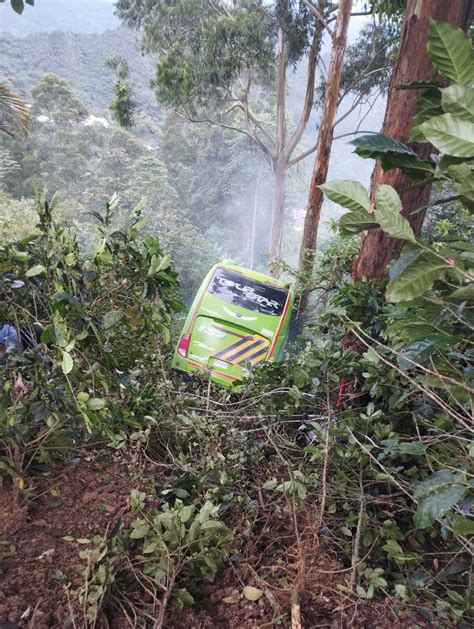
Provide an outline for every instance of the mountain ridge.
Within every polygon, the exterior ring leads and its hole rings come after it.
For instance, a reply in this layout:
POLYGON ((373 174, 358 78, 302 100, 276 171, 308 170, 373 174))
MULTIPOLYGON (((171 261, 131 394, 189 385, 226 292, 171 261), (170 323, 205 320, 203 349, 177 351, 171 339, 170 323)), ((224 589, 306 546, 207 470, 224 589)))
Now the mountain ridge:
POLYGON ((78 33, 98 33, 120 26, 120 21, 114 14, 114 6, 111 1, 101 0, 67 0, 67 2, 59 2, 55 0, 39 0, 33 7, 26 5, 23 14, 19 15, 12 10, 9 2, 0 4, 0 33, 8 32, 18 37, 37 32, 46 32, 56 30, 78 33))

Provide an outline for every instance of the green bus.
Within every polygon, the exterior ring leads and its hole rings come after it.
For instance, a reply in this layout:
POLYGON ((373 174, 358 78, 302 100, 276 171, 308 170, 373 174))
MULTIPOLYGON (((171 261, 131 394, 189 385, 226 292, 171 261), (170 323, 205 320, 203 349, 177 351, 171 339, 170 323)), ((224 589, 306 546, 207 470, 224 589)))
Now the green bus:
POLYGON ((294 304, 294 294, 290 285, 228 261, 214 265, 207 275, 194 300, 185 322, 172 362, 172 368, 189 373, 202 371, 210 373, 212 381, 227 388, 236 387, 249 373, 249 369, 266 361, 276 360, 280 357, 287 335, 294 304))

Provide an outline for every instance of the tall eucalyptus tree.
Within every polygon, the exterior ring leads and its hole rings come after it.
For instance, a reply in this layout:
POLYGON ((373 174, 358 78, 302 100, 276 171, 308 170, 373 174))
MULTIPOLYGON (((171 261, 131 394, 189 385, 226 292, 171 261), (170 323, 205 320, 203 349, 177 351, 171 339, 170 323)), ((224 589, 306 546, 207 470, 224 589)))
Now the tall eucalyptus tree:
MULTIPOLYGON (((420 98, 420 89, 401 90, 398 86, 413 82, 432 82, 434 86, 438 81, 443 80, 427 53, 427 45, 430 20, 434 19, 456 25, 468 30, 473 18, 474 8, 471 0, 425 0, 421 3, 417 0, 408 0, 406 7, 399 51, 390 86, 385 116, 382 131, 384 135, 404 143, 415 139, 411 133, 412 122, 416 115, 423 115, 423 108, 429 112, 428 103, 431 95, 427 94, 420 98)), ((428 173, 423 185, 415 185, 405 172, 397 167, 393 159, 388 163, 382 159, 376 163, 372 176, 372 192, 378 184, 388 184, 395 188, 399 194, 403 205, 402 213, 408 220, 416 236, 420 233, 425 215, 425 210, 412 213, 415 208, 421 208, 427 204, 431 196, 432 173, 428 173)), ((370 279, 380 279, 385 276, 388 264, 399 252, 403 243, 380 229, 375 229, 362 234, 360 251, 354 266, 354 280, 370 279)), ((409 146, 415 149, 419 157, 427 160, 434 150, 432 145, 426 142, 420 145, 413 142, 409 146)), ((384 157, 383 153, 367 150, 361 145, 358 150, 366 156, 378 158, 384 157)), ((456 56, 457 49, 451 53, 456 56)))
MULTIPOLYGON (((116 13, 128 26, 141 31, 143 50, 158 52, 159 58, 153 83, 158 100, 191 121, 216 125, 246 135, 265 156, 272 168, 274 176, 274 191, 270 240, 270 253, 273 260, 280 255, 284 219, 285 185, 289 168, 311 154, 315 147, 298 152, 298 147, 310 117, 314 102, 316 71, 325 19, 333 11, 330 0, 318 0, 316 16, 307 3, 299 0, 280 0, 270 3, 259 0, 237 0, 231 4, 222 0, 116 0, 116 13), (286 96, 288 68, 306 56, 307 74, 305 96, 300 117, 289 130, 286 96), (270 124, 268 112, 273 112, 270 124)), ((278 273, 274 264, 271 271, 278 273)))

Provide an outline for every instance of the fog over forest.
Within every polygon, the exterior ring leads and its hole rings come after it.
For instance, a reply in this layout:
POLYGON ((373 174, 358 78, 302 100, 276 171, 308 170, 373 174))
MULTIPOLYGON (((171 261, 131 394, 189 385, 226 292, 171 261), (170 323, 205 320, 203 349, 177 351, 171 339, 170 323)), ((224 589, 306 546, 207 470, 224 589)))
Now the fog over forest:
MULTIPOLYGON (((89 112, 98 118, 104 118, 113 126, 109 105, 113 96, 114 74, 105 68, 105 62, 111 55, 118 54, 127 60, 138 106, 137 125, 125 133, 140 141, 150 155, 165 163, 171 186, 179 186, 176 212, 184 212, 189 202, 184 191, 183 176, 188 182, 202 179, 202 170, 208 170, 204 175, 216 198, 213 202, 221 207, 212 211, 214 217, 201 221, 195 208, 206 203, 204 190, 202 198, 194 201, 186 216, 217 251, 209 257, 221 255, 249 265, 252 254, 258 268, 265 269, 269 244, 270 215, 273 186, 268 164, 254 148, 227 134, 232 147, 227 148, 228 169, 219 164, 221 135, 208 127, 206 158, 198 165, 178 163, 175 156, 162 150, 162 136, 168 111, 157 104, 149 84, 154 75, 154 56, 142 56, 137 49, 137 35, 123 26, 115 15, 112 2, 101 0, 70 1, 42 0, 33 10, 28 5, 20 17, 6 5, 0 5, 0 32, 6 33, 0 40, 0 72, 14 75, 15 82, 30 101, 32 89, 48 71, 67 80, 75 97, 82 101, 89 112), (232 227, 222 229, 222 216, 237 227, 243 239, 235 238, 232 227), (253 247, 249 243, 254 212, 257 226, 253 247), (250 151, 253 163, 251 167, 241 151, 250 151), (31 50, 35 50, 33 63, 30 58, 31 50)), ((361 104, 337 125, 330 163, 329 178, 354 178, 367 185, 373 167, 369 161, 361 161, 353 152, 348 134, 359 128, 366 131, 379 131, 382 122, 385 103, 382 95, 371 107, 361 104)), ((307 199, 307 193, 314 157, 314 153, 290 170, 287 193, 285 237, 283 243, 283 255, 291 265, 296 265, 307 199)), ((307 58, 288 72, 288 105, 294 119, 298 119, 304 98, 307 58)), ((101 182, 101 200, 124 188, 122 165, 108 161, 109 183, 101 182)), ((320 240, 322 250, 331 236, 330 222, 341 215, 341 208, 325 199, 321 219, 320 240)), ((315 107, 300 144, 302 151, 314 144, 321 111, 315 107)), ((349 32, 349 43, 354 42, 368 18, 353 18, 349 32)), ((43 182, 50 194, 58 191, 63 198, 69 185, 45 178, 43 182)), ((317 74, 318 82, 329 61, 329 44, 327 36, 323 41, 322 62, 317 74)), ((15 191, 16 196, 33 196, 32 186, 15 191)), ((339 108, 342 116, 353 100, 350 94, 339 108)), ((150 190, 137 188, 133 197, 136 202, 150 190)), ((8 140, 3 142, 4 150, 12 152, 8 140)), ((83 195, 92 194, 85 184, 83 195)), ((189 132, 206 133, 206 128, 189 132)), ((55 142, 68 141, 67 135, 55 142)))

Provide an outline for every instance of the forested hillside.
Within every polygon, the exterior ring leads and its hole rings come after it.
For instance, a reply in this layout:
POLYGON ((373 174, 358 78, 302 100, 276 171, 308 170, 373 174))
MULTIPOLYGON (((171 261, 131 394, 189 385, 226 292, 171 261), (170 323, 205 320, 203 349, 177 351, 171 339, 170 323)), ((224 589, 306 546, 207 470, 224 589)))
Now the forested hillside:
POLYGON ((0 627, 77 628, 361 628, 470 628, 474 622, 472 581, 474 520, 474 369, 473 324, 474 96, 473 5, 469 0, 278 1, 122 0, 4 0, 0 2, 0 627))
POLYGON ((32 33, 57 31, 81 33, 99 33, 119 26, 119 21, 114 15, 114 6, 110 0, 70 0, 61 3, 56 0, 41 0, 40 10, 35 10, 27 2, 24 6, 24 11, 20 14, 10 8, 9 3, 0 6, 0 32, 8 32, 15 36, 24 36, 32 33))
POLYGON ((68 81, 77 96, 87 102, 93 112, 106 112, 114 82, 114 76, 105 66, 106 60, 113 54, 118 54, 126 58, 130 67, 131 77, 136 86, 140 105, 144 110, 148 108, 159 117, 159 112, 149 85, 149 79, 153 71, 153 60, 148 57, 142 57, 136 48, 134 35, 124 27, 99 33, 74 33, 59 31, 51 31, 29 34, 23 37, 17 37, 8 33, 1 36, 0 43, 0 73, 13 75, 18 86, 27 95, 46 73, 53 73, 68 81), (31 50, 35 50, 35 62, 31 63, 31 50))
MULTIPOLYGON (((5 6, 0 6, 3 27, 8 31, 0 39, 0 75, 14 77, 17 88, 30 100, 32 89, 50 72, 68 82, 75 97, 83 102, 89 113, 110 119, 109 107, 115 78, 105 62, 116 54, 128 61, 140 125, 127 131, 142 139, 145 146, 152 146, 155 154, 177 178, 173 184, 181 198, 180 206, 194 214, 197 208, 201 213, 195 223, 210 229, 209 239, 225 255, 246 263, 249 259, 251 246, 248 241, 253 220, 251 207, 257 203, 258 222, 254 245, 260 266, 264 268, 269 245, 262 234, 269 228, 271 193, 265 160, 256 156, 249 162, 247 153, 255 150, 244 142, 225 133, 216 133, 205 128, 188 130, 183 120, 172 116, 168 120, 165 109, 156 102, 149 82, 153 79, 155 59, 153 55, 142 55, 137 47, 137 36, 128 29, 118 27, 111 3, 98 2, 99 17, 93 29, 87 17, 87 7, 79 12, 80 18, 74 21, 75 7, 46 1, 38 19, 26 9, 23 15, 17 16, 5 6), (237 225, 248 245, 234 243, 222 229, 222 223, 203 220, 202 212, 209 202, 211 208, 204 210, 216 216, 216 211, 225 211, 233 225, 237 225), (173 145, 172 133, 182 137, 190 133, 198 151, 195 157, 188 141, 185 151, 179 144, 175 150, 186 156, 187 165, 167 152, 166 145, 173 145), (213 147, 219 143, 218 136, 227 145, 211 155, 198 144, 205 136, 213 147), (35 63, 30 63, 31 50, 36 50, 35 63), (162 135, 165 139, 164 152, 159 147, 162 135), (201 198, 195 182, 204 194, 201 198), (209 174, 213 181, 204 183, 209 174), (215 177, 214 168, 222 173, 215 177)), ((341 105, 340 139, 335 139, 330 174, 337 178, 350 168, 361 182, 368 182, 371 166, 358 163, 348 147, 348 133, 354 130, 362 117, 365 129, 378 130, 381 124, 384 102, 383 97, 378 99, 373 107, 364 101, 346 118, 345 114, 352 104, 352 98, 341 105)), ((309 179, 310 159, 300 163, 290 176, 287 215, 288 227, 284 243, 285 255, 295 264, 295 244, 303 225, 306 188, 309 179), (296 230, 295 240, 290 235, 296 230)), ((288 104, 294 118, 300 114, 304 95, 306 70, 305 63, 301 62, 291 68, 288 77, 289 85, 288 104)), ((315 107, 302 139, 303 148, 312 145, 321 110, 315 107)), ((323 234, 330 233, 329 222, 340 214, 340 208, 327 201, 321 228, 323 234)), ((59 183, 46 178, 43 182, 51 194, 58 191, 64 196, 64 191, 59 183)), ((354 42, 365 21, 355 17, 350 36, 354 42)), ((18 188, 14 194, 31 197, 33 189, 29 186, 18 188)), ((328 51, 325 45, 322 55, 322 63, 329 63, 328 51)), ((116 188, 105 186, 101 189, 111 195, 116 188)), ((143 188, 137 192, 144 195, 148 192, 143 188)))

